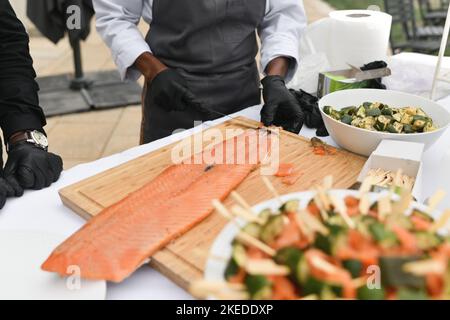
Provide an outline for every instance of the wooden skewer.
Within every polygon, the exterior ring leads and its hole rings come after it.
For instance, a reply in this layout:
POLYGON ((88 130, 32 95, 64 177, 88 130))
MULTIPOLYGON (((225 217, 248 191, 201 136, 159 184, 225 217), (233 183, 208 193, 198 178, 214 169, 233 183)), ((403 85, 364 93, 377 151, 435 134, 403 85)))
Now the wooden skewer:
POLYGON ((311 262, 315 267, 327 273, 335 273, 338 269, 337 267, 325 260, 320 257, 316 256, 314 256, 313 258, 312 256, 311 262))
POLYGON ((370 209, 370 202, 368 194, 362 194, 360 197, 359 209, 362 215, 366 215, 369 213, 370 209))
POLYGON ((280 203, 281 204, 283 204, 283 201, 282 201, 280 196, 278 192, 277 192, 275 188, 268 178, 264 176, 262 176, 262 179, 267 188, 274 196, 280 203))
POLYGON ((331 175, 327 176, 326 176, 323 181, 323 187, 325 190, 329 190, 332 189, 333 185, 333 176, 331 175))
POLYGON ((408 191, 405 189, 403 189, 400 199, 400 200, 392 205, 392 212, 396 213, 400 213, 402 214, 410 207, 412 200, 413 202, 413 197, 410 191, 408 191))
POLYGON ((244 232, 240 232, 237 236, 237 240, 242 241, 244 244, 252 246, 262 251, 272 257, 276 255, 276 251, 264 243, 257 239, 244 232))
POLYGON ((253 223, 264 224, 264 220, 257 216, 252 214, 242 207, 237 205, 231 208, 231 211, 234 216, 242 218, 248 222, 253 223))
POLYGON ((369 192, 370 192, 371 189, 373 184, 373 177, 369 176, 367 177, 366 177, 362 183, 360 188, 359 190, 360 194, 365 194, 369 192))
POLYGON ((314 201, 319 209, 321 215, 323 220, 326 221, 329 219, 329 216, 326 210, 325 210, 321 200, 318 194, 317 193, 314 197, 314 201))
POLYGON ((233 216, 232 215, 228 210, 219 200, 216 199, 212 201, 212 203, 217 212, 222 215, 222 216, 228 220, 233 220, 233 216))
POLYGON ((389 194, 388 196, 382 197, 378 200, 378 211, 381 218, 385 218, 384 217, 392 212, 391 196, 389 194))
POLYGON ((439 190, 429 199, 428 204, 427 213, 430 214, 432 214, 436 209, 439 204, 445 198, 446 194, 446 192, 442 190, 439 190))
POLYGON ((436 260, 423 260, 425 261, 420 261, 407 263, 403 266, 403 270, 408 273, 410 273, 418 276, 422 276, 426 275, 430 273, 440 274, 444 274, 446 271, 446 265, 447 264, 442 261, 436 260))
POLYGON ((252 208, 248 203, 240 194, 235 191, 232 191, 231 194, 231 196, 235 201, 249 212, 255 215, 255 214, 252 208))
POLYGON ((348 225, 348 227, 352 229, 356 228, 355 222, 348 216, 347 211, 346 205, 342 199, 334 196, 330 196, 331 201, 333 204, 339 215, 343 218, 344 222, 348 225))
POLYGON ((246 262, 245 268, 248 273, 252 275, 265 275, 282 276, 286 276, 290 274, 290 271, 288 267, 276 264, 273 260, 267 259, 260 259, 258 260, 250 260, 246 262))
POLYGON ((435 232, 445 227, 450 219, 450 209, 448 210, 446 210, 437 221, 435 221, 431 229, 434 233, 435 232))
POLYGON ((296 219, 299 220, 312 230, 316 232, 320 233, 325 236, 329 235, 329 231, 327 227, 315 217, 306 211, 301 211, 296 215, 296 219))

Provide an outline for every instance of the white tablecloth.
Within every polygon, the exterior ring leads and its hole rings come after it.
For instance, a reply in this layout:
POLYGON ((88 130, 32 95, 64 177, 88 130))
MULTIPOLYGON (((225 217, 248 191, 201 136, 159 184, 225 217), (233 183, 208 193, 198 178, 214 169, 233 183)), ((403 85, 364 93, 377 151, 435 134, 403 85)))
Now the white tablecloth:
MULTIPOLYGON (((61 235, 61 241, 73 233, 82 226, 85 221, 79 217, 61 203, 58 193, 59 189, 123 163, 181 139, 202 128, 198 127, 144 146, 137 147, 122 153, 90 163, 81 165, 63 172, 60 180, 49 188, 41 191, 28 191, 21 199, 10 199, 0 214, 0 230, 39 230, 61 235)), ((160 274, 149 267, 144 266, 121 284, 108 284, 107 299, 190 299, 191 296, 160 274)), ((439 186, 438 181, 443 181, 439 174, 444 152, 450 148, 450 130, 430 149, 426 153, 424 157, 423 197, 429 197, 439 186)), ((259 121, 260 106, 256 106, 235 114, 245 116, 259 121)), ((304 128, 300 134, 311 138, 315 131, 304 128)), ((440 102, 450 110, 450 97, 440 102)), ((210 125, 227 120, 221 119, 208 124, 210 125)), ((330 138, 326 138, 327 143, 335 144, 330 138)))

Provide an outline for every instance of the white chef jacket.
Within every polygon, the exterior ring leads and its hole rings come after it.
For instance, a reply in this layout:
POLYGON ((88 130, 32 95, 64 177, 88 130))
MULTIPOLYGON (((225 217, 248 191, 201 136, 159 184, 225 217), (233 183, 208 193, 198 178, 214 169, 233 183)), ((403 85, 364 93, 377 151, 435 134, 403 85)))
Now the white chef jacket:
MULTIPOLYGON (((151 25, 153 0, 93 0, 96 13, 96 22, 97 30, 106 43, 111 49, 114 60, 123 79, 132 80, 137 80, 141 74, 133 65, 138 57, 145 52, 153 52, 137 27, 141 17, 151 25)), ((265 70, 270 61, 281 56, 286 56, 293 59, 286 78, 287 82, 292 78, 297 69, 299 61, 299 43, 301 34, 307 23, 303 0, 266 0, 266 14, 258 29, 261 42, 261 70, 265 70)))

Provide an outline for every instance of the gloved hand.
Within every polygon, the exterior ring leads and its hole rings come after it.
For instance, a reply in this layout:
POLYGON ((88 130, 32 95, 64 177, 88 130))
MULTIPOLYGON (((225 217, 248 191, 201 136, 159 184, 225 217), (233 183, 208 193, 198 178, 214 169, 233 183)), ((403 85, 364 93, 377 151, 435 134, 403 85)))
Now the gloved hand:
POLYGON ((169 68, 157 74, 150 84, 149 92, 150 96, 156 104, 168 111, 183 111, 191 107, 194 110, 199 110, 202 106, 201 102, 197 100, 194 94, 188 89, 186 80, 175 70, 169 68))
POLYGON ((261 120, 265 126, 270 126, 272 125, 279 126, 288 131, 298 134, 303 126, 304 120, 305 117, 300 105, 296 99, 287 88, 283 79, 279 76, 268 76, 262 80, 263 90, 263 95, 265 104, 261 112, 261 120))
POLYGON ((61 157, 52 153, 50 153, 32 144, 25 142, 19 142, 19 143, 12 145, 8 153, 8 159, 4 170, 4 174, 6 181, 18 181, 18 182, 22 188, 29 189, 39 190, 49 186, 58 180, 63 168, 63 163, 61 157))

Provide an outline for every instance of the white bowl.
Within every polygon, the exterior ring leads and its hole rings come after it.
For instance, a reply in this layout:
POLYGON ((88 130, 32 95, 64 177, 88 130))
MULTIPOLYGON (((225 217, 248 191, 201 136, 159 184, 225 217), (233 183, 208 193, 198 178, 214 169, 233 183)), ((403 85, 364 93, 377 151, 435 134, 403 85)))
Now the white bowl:
POLYGON ((330 135, 339 146, 352 152, 365 156, 369 156, 377 147, 382 140, 387 139, 421 143, 425 144, 425 149, 427 149, 435 143, 450 126, 450 112, 437 103, 425 98, 400 92, 386 90, 368 89, 355 89, 334 92, 323 97, 319 102, 320 111, 326 127, 330 135), (432 132, 411 134, 396 134, 366 130, 348 125, 334 119, 324 113, 323 106, 331 106, 338 110, 350 106, 358 106, 367 101, 368 102, 380 102, 397 108, 410 106, 422 108, 432 119, 438 130, 432 132))

